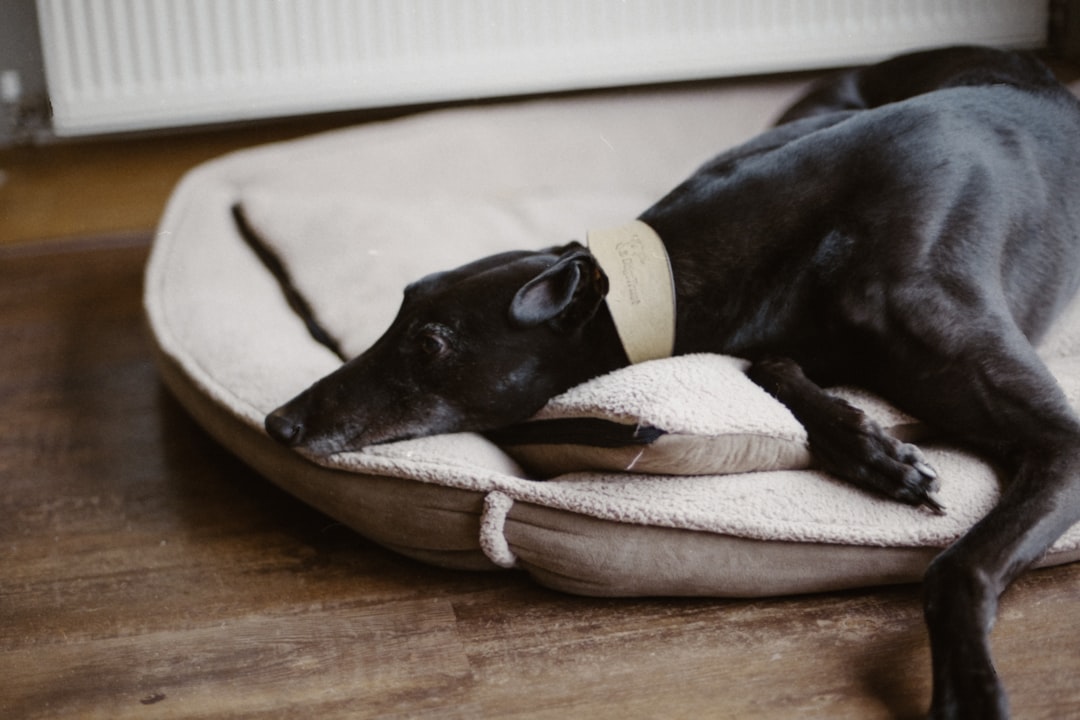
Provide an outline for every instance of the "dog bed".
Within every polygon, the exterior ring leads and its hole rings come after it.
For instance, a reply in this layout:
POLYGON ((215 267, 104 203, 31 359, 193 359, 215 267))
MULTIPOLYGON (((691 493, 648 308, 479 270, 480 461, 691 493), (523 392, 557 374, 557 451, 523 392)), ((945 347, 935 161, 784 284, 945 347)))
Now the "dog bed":
MULTIPOLYGON (((343 362, 308 330, 298 300, 349 358, 361 352, 390 324, 408 281, 503 249, 543 247, 582 237, 587 230, 626 223, 713 154, 761 131, 803 85, 797 80, 755 80, 692 87, 626 91, 445 110, 248 150, 210 162, 190 172, 174 192, 157 234, 146 274, 145 304, 163 380, 184 406, 222 444, 279 486, 388 548, 434 565, 463 569, 519 568, 544 585, 570 592, 606 596, 665 595, 756 596, 798 593, 917 580, 931 558, 970 527, 996 501, 1000 479, 992 467, 961 449, 926 441, 923 449, 940 476, 944 517, 870 496, 813 469, 803 430, 786 409, 749 381, 739 359, 700 354, 642 363, 587 383, 551 401, 539 418, 600 418, 627 428, 646 427, 663 431, 651 444, 592 448, 570 437, 541 444, 498 445, 479 434, 458 434, 393 443, 314 460, 277 445, 261 430, 264 415, 343 362), (232 210, 238 206, 260 240, 252 246, 238 230, 232 210)), ((1075 304, 1041 347, 1071 401, 1080 404, 1080 304, 1075 304)), ((920 424, 864 393, 838 389, 899 435, 916 438, 920 424)), ((1080 559, 1079 525, 1056 543, 1041 565, 1080 559)))

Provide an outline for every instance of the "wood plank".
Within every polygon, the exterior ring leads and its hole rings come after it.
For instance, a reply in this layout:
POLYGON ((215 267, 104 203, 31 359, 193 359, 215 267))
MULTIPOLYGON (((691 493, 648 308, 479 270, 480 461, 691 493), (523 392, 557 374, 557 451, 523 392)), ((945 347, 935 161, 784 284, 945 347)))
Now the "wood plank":
POLYGON ((447 600, 423 600, 376 604, 279 604, 270 612, 242 612, 228 618, 206 614, 176 624, 176 628, 151 632, 119 622, 106 637, 51 644, 11 653, 5 671, 5 683, 21 691, 6 717, 146 717, 148 704, 190 717, 271 712, 307 717, 324 716, 318 708, 357 710, 376 716, 401 710, 410 712, 439 708, 446 698, 455 696, 469 675, 468 663, 454 635, 453 612, 447 600))
MULTIPOLYGON (((0 718, 155 717, 632 718, 915 718, 923 714, 929 699, 928 655, 917 587, 884 588, 806 597, 755 600, 579 598, 544 590, 519 573, 463 573, 426 567, 376 546, 275 488, 223 451, 186 416, 158 383, 141 319, 140 288, 147 239, 62 243, 0 248, 0 345, 6 352, 0 383, 0 691, 0 718)), ((1080 565, 1029 573, 1007 594, 994 641, 1018 718, 1080 717, 1080 624, 1072 621, 1080 602, 1080 565)))

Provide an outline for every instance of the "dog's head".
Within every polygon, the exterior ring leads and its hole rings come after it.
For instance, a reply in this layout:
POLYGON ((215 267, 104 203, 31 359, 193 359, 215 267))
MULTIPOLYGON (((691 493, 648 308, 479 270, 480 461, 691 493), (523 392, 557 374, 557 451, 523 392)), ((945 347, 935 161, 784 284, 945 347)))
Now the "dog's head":
POLYGON ((527 419, 553 396, 582 381, 627 362, 605 309, 600 312, 609 284, 589 250, 576 243, 546 251, 504 253, 479 260, 454 270, 430 275, 406 288, 402 305, 392 325, 372 347, 267 416, 265 423, 268 433, 279 442, 323 456, 369 445, 447 432, 490 430, 527 419))

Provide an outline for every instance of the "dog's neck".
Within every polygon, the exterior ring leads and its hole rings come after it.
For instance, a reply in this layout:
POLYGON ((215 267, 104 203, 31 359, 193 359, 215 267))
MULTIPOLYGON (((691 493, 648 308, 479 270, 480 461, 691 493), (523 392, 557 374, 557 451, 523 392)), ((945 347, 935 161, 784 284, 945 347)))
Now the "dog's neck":
POLYGON ((643 222, 635 221, 626 225, 599 231, 590 231, 586 237, 589 249, 608 278, 609 288, 606 301, 618 335, 631 364, 673 356, 675 341, 676 314, 674 282, 670 262, 663 242, 653 229, 643 222))

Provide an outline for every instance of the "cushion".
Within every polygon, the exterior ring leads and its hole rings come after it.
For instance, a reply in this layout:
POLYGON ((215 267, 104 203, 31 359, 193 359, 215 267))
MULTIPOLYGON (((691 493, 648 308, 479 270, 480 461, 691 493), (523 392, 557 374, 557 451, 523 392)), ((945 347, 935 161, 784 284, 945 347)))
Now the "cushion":
MULTIPOLYGON (((934 554, 965 532, 996 501, 1000 479, 994 468, 964 450, 928 441, 923 450, 941 476, 944 517, 866 494, 813 469, 804 431, 787 410, 747 379, 743 360, 713 355, 693 355, 642 363, 590 381, 550 401, 535 422, 588 419, 647 433, 635 444, 583 443, 573 436, 544 440, 461 433, 386 444, 324 458, 309 458, 277 445, 261 430, 264 415, 342 363, 338 354, 314 338, 281 289, 284 277, 347 357, 361 353, 390 325, 408 281, 505 249, 545 247, 628 221, 713 154, 761 130, 802 89, 802 81, 761 79, 700 86, 605 93, 439 111, 247 150, 212 161, 190 172, 173 193, 157 234, 146 274, 145 305, 162 378, 188 411, 221 443, 276 484, 393 551, 440 566, 464 569, 519 568, 547 586, 583 594, 753 596, 806 592, 917 580, 934 554), (246 243, 232 216, 238 205, 261 240, 257 248, 246 243)), ((1080 404, 1080 302, 1060 320, 1041 348, 1071 401, 1080 404)), ((836 389, 900 436, 919 437, 920 424, 862 391, 836 389)), ((1079 525, 1059 540, 1040 563, 1053 564, 1080 559, 1079 525)))

